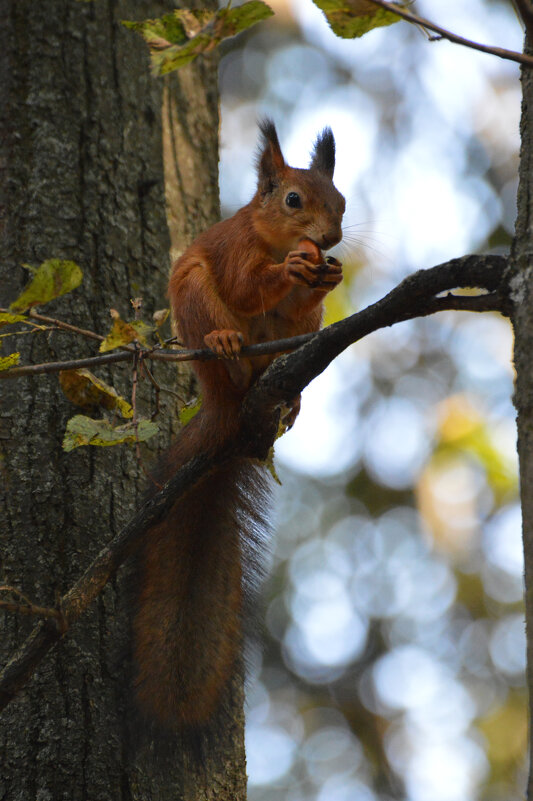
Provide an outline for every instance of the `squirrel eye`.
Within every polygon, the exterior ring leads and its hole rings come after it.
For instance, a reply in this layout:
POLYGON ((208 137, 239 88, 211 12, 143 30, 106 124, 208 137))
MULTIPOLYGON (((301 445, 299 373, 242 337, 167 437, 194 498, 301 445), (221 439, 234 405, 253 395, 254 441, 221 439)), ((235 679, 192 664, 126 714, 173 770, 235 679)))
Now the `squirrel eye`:
POLYGON ((300 196, 295 192, 289 192, 286 197, 285 201, 288 206, 292 208, 301 208, 302 207, 300 196))

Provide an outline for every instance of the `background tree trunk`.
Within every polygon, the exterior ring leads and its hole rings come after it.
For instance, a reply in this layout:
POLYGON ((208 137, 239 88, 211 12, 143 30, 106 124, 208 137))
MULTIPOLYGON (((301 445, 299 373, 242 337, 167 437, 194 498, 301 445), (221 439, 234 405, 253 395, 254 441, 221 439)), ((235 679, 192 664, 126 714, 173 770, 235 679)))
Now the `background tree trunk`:
MULTIPOLYGON (((0 189, 2 248, 0 267, 0 305, 6 305, 17 296, 28 277, 20 263, 38 264, 50 257, 73 259, 84 269, 84 281, 80 288, 45 309, 79 325, 105 333, 109 327, 109 307, 116 307, 124 318, 131 316, 130 297, 143 297, 145 318, 164 305, 170 246, 165 210, 161 104, 165 93, 165 145, 174 248, 178 249, 218 216, 216 61, 206 60, 163 82, 150 77, 146 46, 140 38, 120 25, 120 19, 141 19, 167 12, 170 4, 109 0, 87 3, 70 0, 1 0, 0 7, 0 189)), ((43 663, 28 687, 4 712, 0 734, 0 796, 4 799, 187 799, 212 797, 216 784, 219 798, 244 798, 244 762, 242 740, 242 692, 237 685, 236 724, 204 780, 184 783, 178 754, 170 754, 155 769, 150 760, 150 747, 134 748, 128 724, 127 621, 121 576, 43 663)), ((60 391, 57 376, 3 383, 0 404, 0 468, 2 476, 1 537, 2 581, 16 586, 41 605, 54 603, 137 506, 146 481, 130 448, 82 449, 66 454, 60 448, 66 422, 75 412, 60 391)), ((56 332, 8 338, 4 352, 20 349, 23 361, 55 360, 93 354, 94 347, 66 333, 56 332)), ((0 624, 3 662, 31 630, 32 621, 5 613, 0 624)), ((130 378, 126 367, 119 376, 103 370, 100 374, 128 395, 130 378)), ((163 398, 169 412, 171 395, 163 398)))
MULTIPOLYGON (((533 70, 522 69, 522 88, 523 92, 521 130, 521 144, 517 220, 512 252, 511 290, 515 306, 513 321, 515 340, 514 358, 516 371, 516 384, 514 401, 517 412, 518 446, 525 568, 525 593, 527 648, 527 681, 529 689, 529 712, 530 726, 533 719, 533 372, 531 355, 533 351, 533 317, 531 312, 533 307, 533 211, 530 200, 533 192, 533 70)), ((528 784, 528 798, 533 800, 533 761, 532 738, 530 729, 530 768, 528 784)))

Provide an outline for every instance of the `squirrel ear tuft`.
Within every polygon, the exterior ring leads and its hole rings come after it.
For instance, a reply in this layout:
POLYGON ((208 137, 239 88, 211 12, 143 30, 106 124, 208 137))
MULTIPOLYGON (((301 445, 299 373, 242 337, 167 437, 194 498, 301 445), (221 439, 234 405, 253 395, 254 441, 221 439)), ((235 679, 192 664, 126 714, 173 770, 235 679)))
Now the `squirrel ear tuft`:
POLYGON ((262 194, 271 192, 279 182, 282 173, 286 168, 286 164, 280 146, 278 137, 274 123, 271 118, 265 118, 259 122, 259 127, 261 135, 261 140, 257 157, 258 189, 262 194))
POLYGON ((335 140, 331 128, 327 127, 317 136, 312 155, 312 159, 310 165, 310 170, 317 170, 326 174, 332 180, 335 164, 335 140))

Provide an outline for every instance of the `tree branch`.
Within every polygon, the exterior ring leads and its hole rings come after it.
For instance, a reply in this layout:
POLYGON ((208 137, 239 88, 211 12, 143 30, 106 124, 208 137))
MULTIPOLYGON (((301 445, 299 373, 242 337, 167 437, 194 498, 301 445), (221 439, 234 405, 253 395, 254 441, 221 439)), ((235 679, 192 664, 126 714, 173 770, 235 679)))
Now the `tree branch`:
MULTIPOLYGON (((533 67, 533 57, 525 54, 497 47, 481 44, 460 36, 430 21, 392 3, 385 0, 370 0, 370 2, 397 15, 403 19, 413 24, 420 26, 436 33, 438 36, 457 44, 486 53, 491 54, 503 59, 513 61, 529 67, 533 67)), ((522 14, 522 6, 528 5, 527 0, 517 1, 522 14)), ((523 17, 526 24, 527 25, 525 17, 523 17)))
POLYGON ((530 0, 513 0, 513 4, 515 7, 523 22, 530 41, 533 39, 533 6, 530 0))
MULTIPOLYGON (((277 434, 280 405, 298 395, 309 382, 324 370, 335 357, 350 345, 372 332, 398 322, 448 309, 483 311, 496 310, 508 315, 511 310, 505 283, 506 258, 499 256, 466 256, 427 270, 422 270, 408 277, 380 301, 342 321, 305 338, 304 344, 295 351, 281 356, 273 362, 247 394, 242 410, 239 430, 235 438, 210 452, 200 453, 182 467, 160 491, 147 501, 116 537, 109 542, 81 577, 59 603, 60 624, 50 619, 39 623, 23 645, 14 655, 0 674, 0 710, 6 706, 27 682, 43 657, 77 619, 94 599, 123 562, 136 548, 148 530, 164 518, 181 495, 204 475, 235 455, 264 459, 277 434), (487 293, 474 296, 442 294, 458 287, 478 287, 487 293)), ((282 346, 277 341, 274 353, 282 346)))
MULTIPOLYGON (((183 362, 195 360, 203 361, 219 358, 215 353, 208 349, 186 349, 163 351, 158 349, 148 350, 140 347, 137 351, 132 347, 126 351, 121 350, 97 356, 58 362, 48 362, 39 364, 18 366, 0 372, 0 380, 60 372, 64 370, 75 369, 131 360, 136 352, 145 360, 160 361, 183 362)), ((425 313, 430 314, 443 310, 502 311, 497 304, 501 302, 499 298, 481 301, 479 297, 450 295, 445 299, 440 299, 425 313)), ((241 357, 259 356, 295 350, 316 337, 316 332, 243 347, 241 351, 241 357)), ((464 258, 487 259, 501 258, 492 256, 484 257, 476 256, 464 258)), ((442 270, 457 260, 433 269, 442 270)), ((455 286, 465 286, 462 277, 455 286)))

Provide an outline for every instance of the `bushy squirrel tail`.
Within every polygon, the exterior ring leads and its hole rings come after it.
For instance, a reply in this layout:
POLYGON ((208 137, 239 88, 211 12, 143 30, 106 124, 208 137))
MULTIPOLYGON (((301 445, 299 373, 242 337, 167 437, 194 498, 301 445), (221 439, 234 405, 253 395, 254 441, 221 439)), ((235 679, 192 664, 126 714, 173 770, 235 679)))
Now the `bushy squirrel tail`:
MULTIPOLYGON (((266 531, 266 513, 269 496, 269 476, 261 465, 245 458, 233 458, 211 472, 176 502, 166 519, 148 532, 139 554, 135 585, 136 600, 133 621, 133 652, 136 674, 134 680, 137 705, 142 716, 159 729, 184 733, 209 729, 212 720, 220 715, 228 685, 235 670, 239 670, 243 644, 243 624, 262 561, 258 556, 266 531)), ((229 436, 237 416, 236 411, 225 409, 223 420, 218 411, 205 408, 194 417, 165 456, 158 479, 165 482, 187 461, 229 436)))

